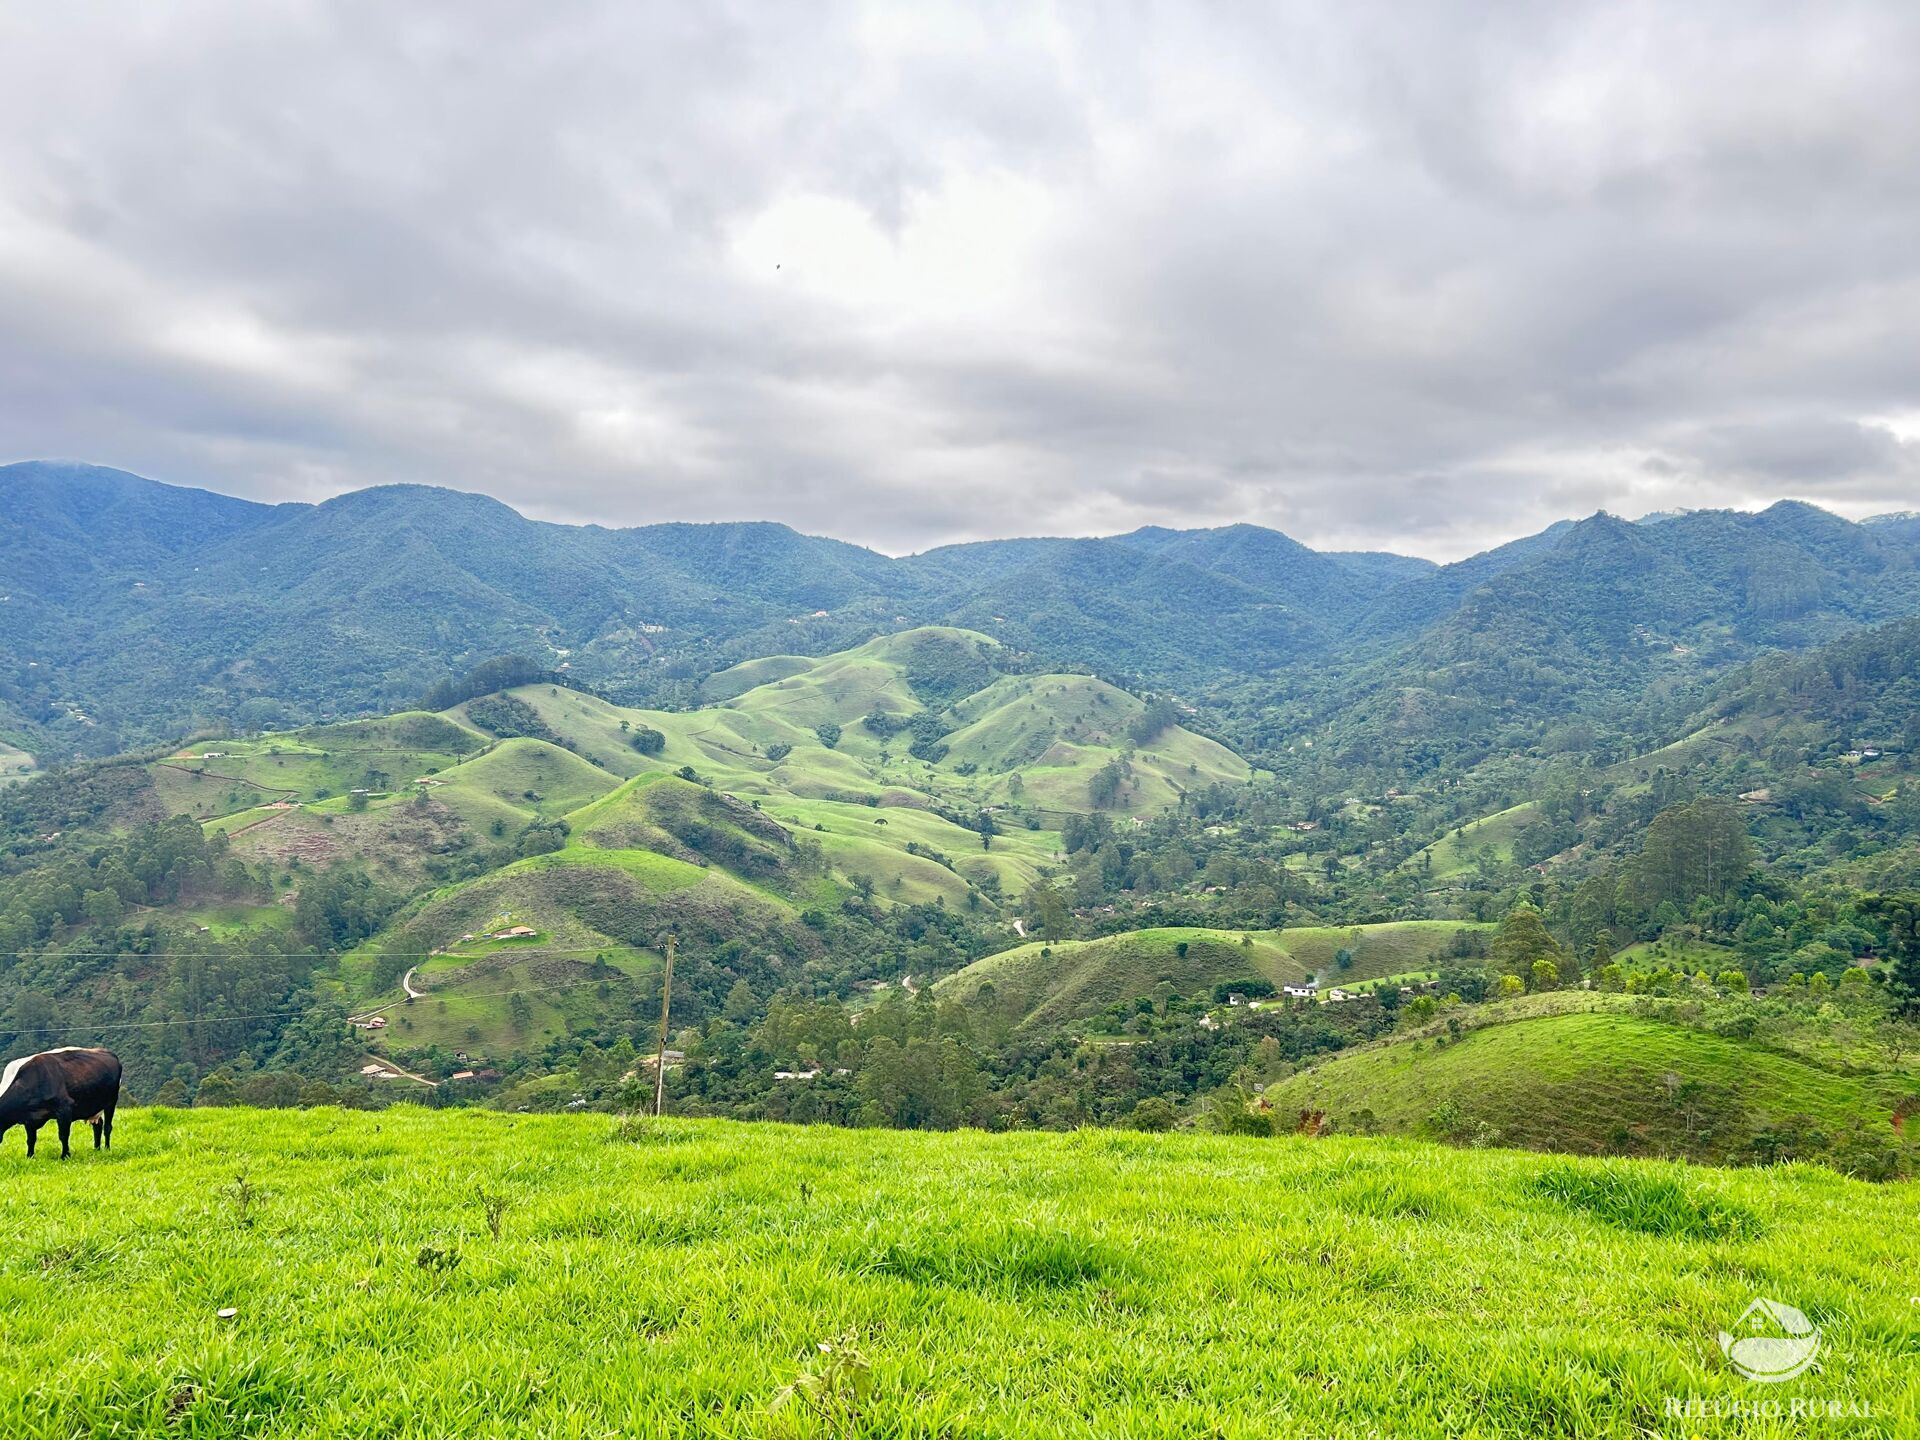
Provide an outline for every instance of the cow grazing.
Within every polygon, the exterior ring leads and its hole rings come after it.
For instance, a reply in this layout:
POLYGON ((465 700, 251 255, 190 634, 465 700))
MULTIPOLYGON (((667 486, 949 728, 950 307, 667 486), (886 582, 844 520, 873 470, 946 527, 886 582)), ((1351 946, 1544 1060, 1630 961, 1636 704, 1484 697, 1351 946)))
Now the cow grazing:
POLYGON ((93 1125, 95 1149, 110 1148, 114 1114, 118 1103, 122 1073, 121 1061, 108 1050, 93 1048, 65 1047, 10 1061, 0 1073, 0 1140, 16 1124, 26 1129, 28 1157, 34 1156, 38 1130, 49 1118, 57 1123, 63 1159, 70 1155, 69 1132, 76 1121, 93 1125))

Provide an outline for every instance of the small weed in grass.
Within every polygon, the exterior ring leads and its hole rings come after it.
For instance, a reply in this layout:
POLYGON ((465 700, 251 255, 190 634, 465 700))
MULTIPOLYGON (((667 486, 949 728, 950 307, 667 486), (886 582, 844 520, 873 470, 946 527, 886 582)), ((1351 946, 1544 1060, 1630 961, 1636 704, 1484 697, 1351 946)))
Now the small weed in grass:
POLYGON ((824 1420, 843 1426, 853 1424, 872 1390, 871 1365, 852 1342, 853 1337, 847 1335, 837 1340, 820 1342, 816 1347, 821 1358, 776 1394, 768 1409, 775 1411, 790 1407, 804 1408, 824 1420))
POLYGON ((496 1241, 500 1240, 504 1217, 509 1207, 510 1201, 504 1193, 489 1190, 483 1186, 476 1188, 475 1195, 482 1208, 490 1235, 496 1241))
POLYGON ((222 1189, 221 1193, 229 1202, 237 1224, 243 1228, 252 1226, 255 1216, 254 1211, 261 1201, 263 1193, 251 1182, 248 1170, 243 1168, 237 1173, 233 1183, 222 1189))

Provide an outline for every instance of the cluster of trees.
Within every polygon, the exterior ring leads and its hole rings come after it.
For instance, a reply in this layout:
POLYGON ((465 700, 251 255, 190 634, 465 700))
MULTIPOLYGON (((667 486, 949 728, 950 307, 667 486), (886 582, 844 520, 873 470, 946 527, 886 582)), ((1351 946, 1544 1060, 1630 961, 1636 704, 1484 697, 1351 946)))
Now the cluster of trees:
POLYGON ((502 739, 522 737, 537 739, 569 749, 574 748, 550 727, 532 707, 515 696, 507 694, 491 694, 468 703, 467 715, 476 724, 502 739))
POLYGON ((559 679, 551 667, 521 655, 505 655, 486 660, 461 676, 447 678, 435 684, 421 699, 417 708, 430 711, 445 710, 469 700, 533 683, 558 683, 559 679))

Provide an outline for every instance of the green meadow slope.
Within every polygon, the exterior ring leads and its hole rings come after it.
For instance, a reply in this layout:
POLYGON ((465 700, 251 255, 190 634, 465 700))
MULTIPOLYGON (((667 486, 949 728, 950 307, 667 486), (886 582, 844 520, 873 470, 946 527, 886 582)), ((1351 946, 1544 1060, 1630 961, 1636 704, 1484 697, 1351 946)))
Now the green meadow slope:
POLYGON ((557 683, 521 686, 431 713, 415 711, 251 737, 199 739, 136 765, 147 782, 100 822, 107 832, 163 815, 188 815, 273 884, 273 903, 178 920, 198 933, 228 934, 250 923, 283 926, 303 889, 334 865, 358 865, 399 903, 384 928, 345 957, 333 996, 359 1016, 384 1011, 397 1044, 499 1055, 560 1039, 610 1006, 624 1014, 646 1004, 666 935, 679 935, 684 959, 720 996, 749 972, 762 993, 776 987, 782 967, 821 958, 820 920, 852 901, 867 915, 926 904, 990 920, 1063 861, 1060 824, 1097 808, 1121 823, 1179 806, 1185 793, 1250 776, 1238 755, 1172 722, 1179 712, 1085 675, 1028 673, 1027 660, 975 631, 929 627, 881 637, 837 655, 756 659, 714 678, 709 704, 676 713, 625 708, 557 683), (515 926, 535 933, 501 946, 485 937, 515 926))
POLYGON ((123 1110, 113 1153, 25 1162, 16 1143, 0 1159, 0 1433, 35 1440, 81 1435, 238 1437, 291 1440, 657 1436, 1277 1436, 1638 1440, 1652 1433, 1798 1434, 1798 1429, 1666 1420, 1668 1396, 1714 1405, 1816 1399, 1871 1416, 1833 1424, 1859 1434, 1910 1434, 1920 1412, 1919 1323, 1909 1299, 1920 1253, 1908 1195, 1810 1167, 1708 1173, 1662 1162, 1585 1160, 1367 1139, 1265 1140, 1091 1131, 993 1136, 398 1109, 377 1113, 123 1110), (1820 1367, 1801 1379, 1759 1388, 1732 1371, 1715 1341, 1759 1292, 1799 1306, 1822 1331, 1820 1367))
POLYGON ((1486 928, 1467 921, 1409 921, 1351 927, 1303 927, 1249 932, 1187 927, 1145 929, 1089 941, 1034 942, 987 957, 938 982, 934 993, 1014 1026, 1040 1029, 1087 1019, 1109 1005, 1150 995, 1164 982, 1178 995, 1191 995, 1242 979, 1260 977, 1277 987, 1313 978, 1332 987, 1427 970, 1443 955, 1456 932, 1486 928), (1342 948, 1350 953, 1352 965, 1341 970, 1335 957, 1342 948))
POLYGON ((1268 1088, 1264 1099, 1278 1111, 1320 1110, 1339 1128, 1592 1154, 1664 1155, 1717 1163, 1747 1163, 1789 1156, 1870 1159, 1908 1144, 1894 1114, 1901 1086, 1889 1079, 1831 1069, 1760 1045, 1638 1015, 1612 997, 1592 997, 1593 1008, 1543 1015, 1528 1001, 1508 1007, 1512 1020, 1483 1024, 1453 1041, 1439 1028, 1346 1052, 1268 1088))
POLYGON ((147 767, 164 803, 226 836, 240 858, 284 867, 291 890, 332 862, 357 859, 412 895, 397 917, 342 965, 342 999, 359 1013, 383 1009, 403 1043, 498 1053, 562 1037, 597 1004, 643 1005, 668 933, 699 957, 748 951, 769 967, 818 958, 819 941, 801 917, 858 896, 879 906, 937 904, 992 915, 1061 858, 1057 819, 1093 808, 1089 785, 1104 767, 1119 776, 1103 799, 1116 818, 1178 805, 1183 791, 1250 773, 1233 753, 1174 724, 1145 734, 1143 701, 1087 676, 1022 674, 1002 647, 974 632, 933 628, 884 637, 838 655, 753 661, 716 679, 715 702, 682 713, 627 709, 559 684, 527 686, 466 702, 440 715, 414 713, 242 740, 200 742, 147 767), (486 937, 514 926, 535 934, 497 945, 486 937), (416 998, 405 1006, 401 979, 411 969, 416 998))
POLYGON ((30 753, 0 740, 0 784, 21 780, 32 774, 36 767, 35 757, 30 753))

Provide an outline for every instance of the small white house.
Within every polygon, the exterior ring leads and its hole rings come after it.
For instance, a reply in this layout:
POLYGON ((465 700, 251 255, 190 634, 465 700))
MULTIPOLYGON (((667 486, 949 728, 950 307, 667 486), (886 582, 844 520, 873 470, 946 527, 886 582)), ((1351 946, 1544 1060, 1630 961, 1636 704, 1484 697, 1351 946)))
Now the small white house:
POLYGON ((1313 999, 1317 992, 1315 987, 1309 984, 1286 984, 1282 987, 1285 997, 1313 999))

